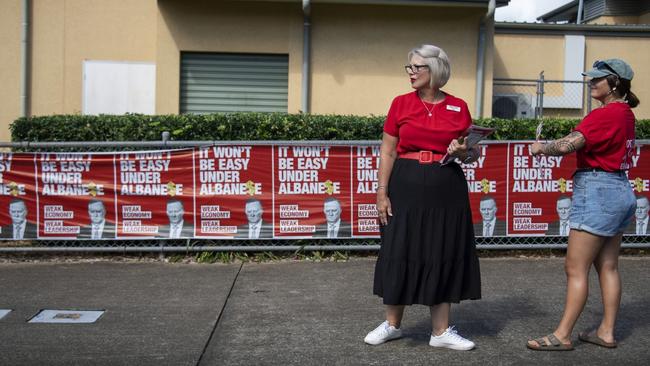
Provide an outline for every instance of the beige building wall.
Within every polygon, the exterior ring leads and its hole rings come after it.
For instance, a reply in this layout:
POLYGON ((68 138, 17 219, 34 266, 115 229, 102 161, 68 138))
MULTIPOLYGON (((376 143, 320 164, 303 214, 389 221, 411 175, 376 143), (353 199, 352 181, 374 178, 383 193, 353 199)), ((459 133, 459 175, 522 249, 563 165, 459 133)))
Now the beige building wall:
POLYGON ((0 2, 0 45, 2 45, 2 52, 0 52, 0 82, 2 86, 0 89, 0 141, 10 141, 9 124, 21 115, 21 68, 22 60, 21 56, 22 18, 22 2, 18 0, 4 0, 0 2))
MULTIPOLYGON (((31 115, 72 114, 82 112, 83 60, 152 62, 156 65, 156 114, 179 113, 180 57, 182 52, 276 53, 289 55, 288 111, 293 114, 301 110, 303 13, 300 2, 137 0, 33 0, 32 24, 31 115)), ((466 100, 473 115, 475 110, 477 43, 479 23, 486 11, 484 7, 349 5, 337 3, 317 3, 312 6, 311 112, 368 115, 384 115, 393 96, 411 91, 408 78, 403 69, 409 49, 423 43, 433 43, 446 50, 452 62, 452 77, 445 90, 466 100)), ((3 87, 0 102, 0 135, 9 140, 8 125, 20 115, 20 46, 21 0, 7 0, 0 3, 1 36, 5 52, 0 56, 3 87)), ((484 112, 489 114, 491 106, 492 43, 488 32, 485 76, 486 80, 484 112)))
POLYGON ((82 73, 84 60, 135 61, 155 62, 156 8, 156 0, 113 0, 109 1, 99 0, 46 0, 35 2, 34 13, 33 92, 32 115, 42 115, 60 113, 81 113, 82 105, 82 73))
POLYGON ((637 96, 641 102, 638 107, 634 109, 635 116, 640 119, 650 119, 650 73, 646 72, 646 68, 650 65, 650 38, 630 37, 621 38, 607 37, 588 37, 586 41, 586 46, 585 69, 591 68, 594 61, 611 58, 621 58, 630 64, 635 73, 632 83, 632 90, 637 96))
POLYGON ((156 109, 158 114, 178 113, 180 96, 180 52, 213 52, 289 54, 289 62, 288 109, 291 114, 300 110, 300 91, 302 59, 302 12, 301 3, 278 3, 266 2, 262 3, 221 1, 217 2, 161 0, 158 3, 157 70, 156 109))
MULTIPOLYGON (((358 115, 385 114, 392 98, 398 94, 410 91, 409 81, 403 69, 408 50, 422 43, 434 43, 445 49, 452 60, 452 78, 446 90, 466 100, 474 111, 477 37, 479 20, 486 10, 480 7, 462 8, 349 5, 315 3, 311 10, 311 112, 317 114, 353 114, 358 115)), ((289 55, 289 72, 288 113, 295 113, 301 110, 302 53, 303 14, 299 3, 218 2, 214 3, 161 0, 159 6, 157 52, 157 113, 179 113, 180 52, 187 51, 260 53, 280 53, 289 55)))
POLYGON ((544 71, 545 78, 557 80, 563 78, 564 48, 564 35, 533 35, 511 34, 496 34, 494 40, 494 78, 529 79, 537 79, 541 71, 544 71))
POLYGON ((650 12, 643 14, 639 16, 639 24, 650 24, 650 12))
POLYGON ((479 20, 486 10, 479 8, 395 7, 391 6, 362 7, 358 6, 319 5, 313 7, 313 67, 312 112, 318 114, 328 113, 366 115, 382 115, 386 113, 392 99, 397 95, 412 91, 408 77, 403 67, 408 62, 407 55, 410 49, 424 43, 434 44, 444 49, 451 60, 452 76, 445 90, 467 101, 473 113, 475 104, 476 54, 479 20), (364 13, 363 22, 356 14, 364 13))
MULTIPOLYGON (((39 0, 32 1, 31 94, 30 115, 71 114, 80 113, 82 108, 82 72, 84 60, 132 61, 155 62, 157 0, 39 0)), ((22 18, 22 0, 4 0, 0 8, 0 22, 3 50, 0 61, 3 85, 12 85, 0 91, 7 94, 0 98, 0 136, 4 142, 9 139, 8 125, 20 116, 19 101, 21 73, 20 66, 20 33, 22 18)))
MULTIPOLYGON (((562 80, 564 70, 564 35, 514 34, 497 34, 495 37, 494 78, 527 79, 537 79, 543 69, 546 80, 562 80)), ((638 37, 618 37, 586 36, 585 41, 585 63, 583 70, 589 69, 594 61, 609 58, 621 58, 627 61, 635 71, 635 76, 632 82, 632 89, 642 102, 634 111, 638 119, 650 119, 650 74, 643 72, 643 68, 650 63, 650 39, 638 37)), ((565 109, 552 109, 545 112, 545 116, 564 117, 582 117, 577 110, 565 109)), ((562 90, 558 84, 546 84, 546 95, 560 95, 562 90)), ((598 102, 593 100, 592 104, 595 108, 598 102)), ((527 92, 534 92, 534 89, 528 88, 527 92)))
POLYGON ((642 24, 643 19, 639 16, 602 16, 595 18, 586 22, 588 24, 597 24, 606 25, 604 24, 612 25, 635 24, 642 24))

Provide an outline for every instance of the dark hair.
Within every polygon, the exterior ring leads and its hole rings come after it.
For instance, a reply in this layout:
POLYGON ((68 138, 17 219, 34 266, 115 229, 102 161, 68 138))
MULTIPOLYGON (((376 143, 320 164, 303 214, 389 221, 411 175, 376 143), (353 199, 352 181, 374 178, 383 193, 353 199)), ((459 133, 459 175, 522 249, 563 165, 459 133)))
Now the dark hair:
POLYGON ((261 203, 259 199, 254 198, 250 198, 245 201, 245 205, 247 205, 253 203, 259 203, 261 206, 261 203))
POLYGON ((640 102, 638 98, 631 90, 631 81, 626 79, 621 78, 616 75, 607 75, 606 79, 611 90, 613 90, 615 95, 619 97, 624 99, 631 108, 635 108, 640 102))
POLYGON ((486 195, 481 198, 480 202, 482 202, 490 200, 494 201, 496 205, 496 201, 493 197, 489 195, 486 195))
POLYGON ((89 200, 88 205, 89 207, 91 204, 95 204, 98 203, 102 205, 103 207, 104 205, 104 204, 102 200, 95 198, 93 198, 89 200))
POLYGON ((166 203, 166 205, 169 205, 175 203, 179 203, 184 209, 184 205, 182 201, 178 199, 174 198, 170 198, 166 203))

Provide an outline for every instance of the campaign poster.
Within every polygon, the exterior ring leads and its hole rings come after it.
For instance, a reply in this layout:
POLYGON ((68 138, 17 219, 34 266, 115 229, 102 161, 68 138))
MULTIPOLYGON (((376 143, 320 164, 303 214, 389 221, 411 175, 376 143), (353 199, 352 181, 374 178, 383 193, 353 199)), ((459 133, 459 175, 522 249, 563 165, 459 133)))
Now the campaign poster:
POLYGON ((632 165, 628 172, 628 176, 630 183, 635 195, 637 205, 634 216, 631 223, 625 230, 625 235, 650 235, 649 215, 650 207, 649 201, 650 199, 650 145, 643 145, 637 144, 632 151, 632 165))
POLYGON ((4 152, 0 152, 0 238, 7 240, 37 239, 38 217, 36 190, 34 154, 4 152))
POLYGON ((376 198, 378 183, 378 173, 380 157, 380 145, 373 145, 371 146, 352 146, 352 183, 353 192, 352 197, 352 235, 356 237, 379 237, 379 231, 378 214, 376 204, 376 198))
POLYGON ((351 146, 274 146, 274 162, 275 172, 274 185, 275 237, 285 238, 302 237, 327 238, 351 238, 351 146))
POLYGON ((480 144, 476 146, 481 154, 477 161, 467 164, 461 164, 467 181, 475 236, 489 237, 496 236, 507 236, 507 177, 505 173, 508 154, 508 144, 480 144))
POLYGON ((195 215, 197 224, 196 237, 224 237, 242 239, 273 239, 273 158, 271 146, 209 146, 197 149, 195 153, 196 208, 195 215))
POLYGON ((114 180, 114 154, 68 153, 41 153, 36 155, 37 179, 40 224, 39 237, 53 239, 115 239, 114 180))
POLYGON ((135 238, 142 237, 166 239, 189 238, 194 237, 194 199, 193 148, 183 150, 161 151, 125 152, 116 154, 116 166, 117 170, 116 179, 117 236, 121 238, 135 238))
POLYGON ((539 236, 543 235, 554 236, 567 236, 570 228, 569 217, 573 187, 572 175, 576 168, 576 162, 575 153, 563 156, 532 156, 530 149, 532 143, 509 143, 508 175, 509 179, 509 234, 517 236, 539 236))

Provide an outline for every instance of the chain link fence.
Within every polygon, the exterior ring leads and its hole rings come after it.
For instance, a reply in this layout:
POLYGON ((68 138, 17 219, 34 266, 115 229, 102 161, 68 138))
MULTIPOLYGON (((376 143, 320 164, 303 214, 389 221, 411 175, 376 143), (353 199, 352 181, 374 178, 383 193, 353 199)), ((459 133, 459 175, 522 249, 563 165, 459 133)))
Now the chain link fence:
POLYGON ((592 110, 592 101, 587 81, 555 80, 546 80, 542 71, 536 79, 510 79, 502 78, 494 79, 493 86, 493 93, 492 116, 500 118, 510 119, 517 118, 539 118, 546 117, 569 118, 582 118, 592 110))
MULTIPOLYGON (((292 251, 379 251, 380 239, 342 239, 338 240, 326 239, 263 240, 225 240, 203 239, 178 239, 176 240, 126 240, 82 241, 42 240, 38 241, 0 242, 0 253, 5 252, 60 252, 115 253, 156 252, 165 253, 228 252, 236 251, 241 252, 292 251)), ((519 236, 515 237, 476 237, 477 249, 500 250, 546 249, 561 249, 566 248, 567 238, 559 236, 519 236)), ((648 236, 624 235, 622 248, 649 248, 650 244, 648 236)))
MULTIPOLYGON (((373 238, 354 239, 284 239, 262 240, 204 239, 145 239, 131 240, 127 239, 94 241, 90 240, 51 240, 13 241, 0 239, 0 253, 51 252, 125 253, 145 252, 164 253, 229 252, 304 251, 378 251, 381 240, 373 238)), ((241 144, 243 141, 169 141, 169 133, 163 133, 162 140, 145 142, 82 142, 0 143, 0 149, 17 151, 81 151, 92 152, 193 147, 211 145, 241 144)), ((528 249, 547 249, 566 248, 567 237, 559 236, 506 236, 501 237, 476 237, 477 249, 511 250, 528 249)), ((313 145, 376 145, 378 141, 255 141, 256 144, 313 145)), ((650 248, 650 236, 624 235, 622 248, 650 248)), ((528 85, 522 87, 532 87, 528 85)))

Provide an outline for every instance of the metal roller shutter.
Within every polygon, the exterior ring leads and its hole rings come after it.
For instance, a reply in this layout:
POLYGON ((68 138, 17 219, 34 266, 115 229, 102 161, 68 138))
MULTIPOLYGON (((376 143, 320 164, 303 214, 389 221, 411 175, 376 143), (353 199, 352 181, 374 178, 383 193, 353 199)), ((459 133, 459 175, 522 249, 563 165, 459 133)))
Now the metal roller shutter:
POLYGON ((215 53, 181 53, 180 103, 180 113, 204 113, 244 111, 249 112, 287 112, 288 78, 288 55, 223 54, 215 53))

